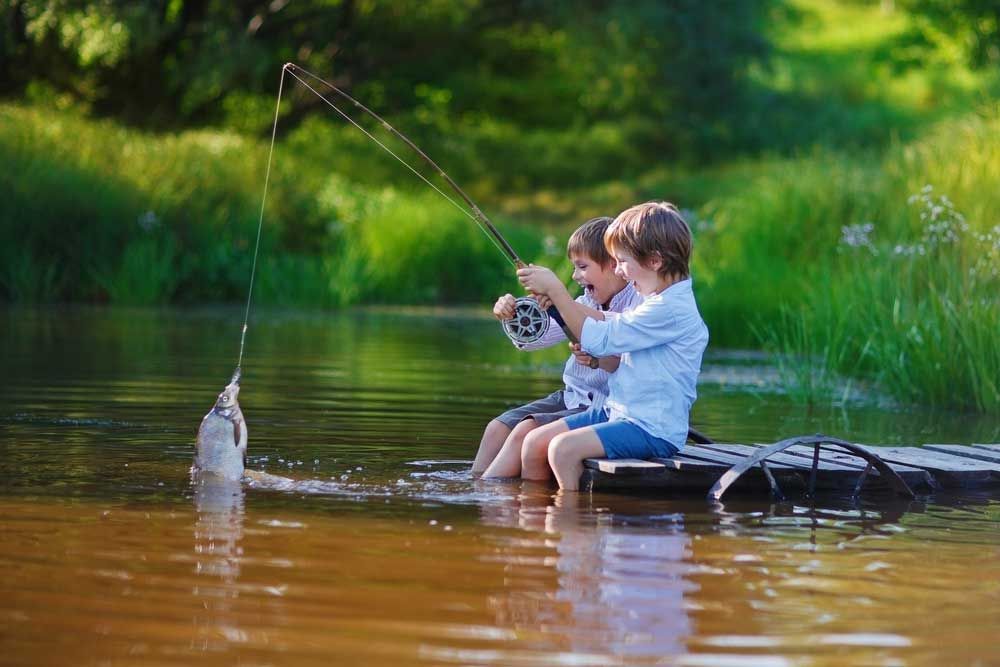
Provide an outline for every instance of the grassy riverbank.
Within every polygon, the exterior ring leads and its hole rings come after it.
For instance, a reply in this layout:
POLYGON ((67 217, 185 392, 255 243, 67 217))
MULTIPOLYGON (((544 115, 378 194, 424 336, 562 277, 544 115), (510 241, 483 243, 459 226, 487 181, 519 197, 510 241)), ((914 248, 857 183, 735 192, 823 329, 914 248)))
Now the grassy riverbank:
MULTIPOLYGON (((568 268, 562 254, 566 235, 580 221, 651 198, 670 199, 685 209, 696 235, 695 273, 699 300, 715 346, 760 346, 775 352, 791 393, 804 401, 845 400, 859 387, 889 394, 901 402, 1000 413, 1000 308, 996 294, 1000 293, 1000 115, 996 76, 967 69, 949 35, 917 57, 911 43, 916 18, 881 6, 799 0, 787 4, 794 17, 774 21, 770 67, 749 72, 761 99, 781 101, 742 133, 766 141, 756 153, 690 165, 635 161, 623 128, 605 122, 563 129, 522 127, 485 115, 431 114, 440 131, 431 153, 478 200, 525 260, 568 268)), ((268 143, 231 128, 150 134, 61 108, 59 99, 0 104, 0 302, 77 301, 122 304, 241 302, 246 299, 267 161, 268 143)), ((366 303, 490 303, 498 293, 516 290, 510 264, 470 219, 418 181, 355 129, 315 114, 280 139, 274 157, 254 289, 255 303, 330 308, 366 303)), ((402 128, 429 126, 418 114, 393 120, 402 128)))
MULTIPOLYGON (((1000 113, 985 108, 981 113, 943 123, 918 141, 895 144, 880 154, 844 154, 824 149, 799 158, 746 162, 709 171, 652 173, 642 181, 606 187, 602 209, 609 213, 660 191, 686 207, 697 237, 696 270, 699 299, 717 345, 765 345, 780 355, 791 390, 806 400, 824 400, 844 376, 861 378, 903 400, 991 412, 1000 409, 998 270, 1000 266, 1000 191, 1000 113)), ((9 105, 0 107, 0 147, 10 168, 0 179, 0 282, 5 300, 19 302, 63 300, 140 304, 240 301, 246 296, 268 147, 226 132, 194 132, 168 137, 148 135, 58 112, 9 105)), ((361 185, 297 154, 294 136, 278 148, 266 211, 255 295, 258 303, 335 307, 361 303, 488 303, 500 290, 513 289, 509 265, 472 222, 435 194, 361 185)), ((561 264, 563 238, 572 224, 539 226, 516 216, 498 216, 504 231, 528 260, 561 264)))
MULTIPOLYGON (((240 300, 246 297, 260 210, 268 146, 233 133, 200 131, 168 136, 150 135, 64 113, 4 104, 0 109, 0 150, 8 167, 0 177, 0 285, 5 301, 88 301, 135 305, 240 300)), ((278 148, 264 217, 255 296, 262 303, 328 307, 371 301, 400 303, 477 302, 503 286, 512 288, 509 265, 473 223, 432 192, 408 192, 354 182, 327 170, 322 161, 299 158, 295 138, 278 148)), ((531 260, 539 259, 544 235, 500 218, 496 221, 531 260)))
POLYGON ((994 110, 943 124, 921 140, 893 147, 882 156, 850 157, 826 154, 754 167, 743 191, 705 204, 707 233, 702 233, 697 265, 703 283, 699 298, 716 333, 722 327, 750 323, 756 340, 779 352, 788 372, 789 386, 807 400, 825 396, 841 384, 838 375, 868 379, 902 400, 996 412, 1000 407, 1000 278, 1000 193, 995 186, 1000 176, 1000 115, 994 110))

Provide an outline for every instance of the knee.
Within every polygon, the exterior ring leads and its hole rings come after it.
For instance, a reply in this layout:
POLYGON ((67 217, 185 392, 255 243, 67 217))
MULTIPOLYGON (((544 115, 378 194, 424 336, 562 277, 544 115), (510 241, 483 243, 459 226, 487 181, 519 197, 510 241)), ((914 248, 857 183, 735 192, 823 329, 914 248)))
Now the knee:
POLYGON ((575 455, 570 439, 566 437, 566 434, 562 434, 552 439, 548 449, 548 459, 551 467, 555 468, 573 464, 579 460, 579 457, 575 455))
POLYGON ((539 459, 544 459, 546 446, 547 444, 539 435, 537 431, 529 431, 524 437, 521 452, 522 463, 527 463, 535 461, 539 459))
POLYGON ((529 418, 520 422, 513 430, 510 435, 511 438, 518 441, 523 441, 526 437, 536 426, 535 421, 529 418))
POLYGON ((484 434, 485 438, 494 439, 498 438, 502 440, 510 433, 511 429, 502 422, 496 419, 492 419, 487 425, 484 434))

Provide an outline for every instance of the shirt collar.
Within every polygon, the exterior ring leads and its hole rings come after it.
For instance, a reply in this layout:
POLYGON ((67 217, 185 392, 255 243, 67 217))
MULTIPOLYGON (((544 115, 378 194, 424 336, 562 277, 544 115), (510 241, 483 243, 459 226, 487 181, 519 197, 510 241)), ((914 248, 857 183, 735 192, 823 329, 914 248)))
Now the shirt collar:
POLYGON ((677 292, 681 293, 686 292, 690 292, 692 288, 692 281, 690 277, 688 277, 673 284, 661 292, 663 294, 670 292, 677 292))
POLYGON ((648 299, 657 298, 665 298, 668 296, 675 296, 693 292, 692 291, 692 279, 689 277, 674 283, 658 293, 646 298, 648 299))
POLYGON ((635 296, 635 289, 631 282, 626 283, 625 287, 613 296, 610 300, 608 310, 615 311, 621 310, 620 306, 621 306, 630 301, 635 296))

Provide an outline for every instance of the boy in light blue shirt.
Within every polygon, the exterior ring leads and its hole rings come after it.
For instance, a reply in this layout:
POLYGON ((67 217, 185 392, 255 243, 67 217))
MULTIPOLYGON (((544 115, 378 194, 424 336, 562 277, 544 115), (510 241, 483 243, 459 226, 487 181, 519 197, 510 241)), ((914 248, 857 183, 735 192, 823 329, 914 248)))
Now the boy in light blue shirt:
MULTIPOLYGON (((485 429, 472 469, 473 474, 488 478, 515 477, 521 473, 521 448, 524 436, 537 427, 604 403, 608 389, 608 376, 617 368, 618 358, 613 356, 597 359, 583 353, 577 344, 572 344, 573 353, 566 362, 563 375, 564 388, 528 404, 511 409, 492 420, 485 429)), ((567 255, 573 266, 573 279, 583 287, 583 293, 575 302, 599 311, 621 312, 635 307, 641 300, 629 284, 615 273, 613 260, 607 251, 603 238, 612 218, 599 216, 583 224, 570 236, 567 246, 567 255)), ((566 340, 566 335, 560 327, 552 325, 540 339, 532 343, 514 345, 520 349, 528 351, 550 347, 566 340)), ((501 321, 514 317, 515 299, 511 294, 505 294, 497 300, 493 314, 501 321)))
POLYGON ((605 233, 604 240, 615 262, 618 275, 632 283, 644 301, 633 309, 617 315, 598 311, 576 304, 551 270, 533 266, 518 270, 519 280, 531 293, 548 297, 559 310, 570 330, 579 337, 582 349, 594 356, 621 355, 619 367, 609 378, 609 395, 604 405, 533 430, 525 438, 522 449, 522 478, 544 480, 554 473, 561 489, 577 490, 586 457, 643 458, 670 457, 682 447, 688 434, 688 416, 696 395, 696 382, 709 333, 698 311, 691 286, 689 265, 692 243, 689 227, 673 204, 650 202, 632 207, 619 215, 605 233))

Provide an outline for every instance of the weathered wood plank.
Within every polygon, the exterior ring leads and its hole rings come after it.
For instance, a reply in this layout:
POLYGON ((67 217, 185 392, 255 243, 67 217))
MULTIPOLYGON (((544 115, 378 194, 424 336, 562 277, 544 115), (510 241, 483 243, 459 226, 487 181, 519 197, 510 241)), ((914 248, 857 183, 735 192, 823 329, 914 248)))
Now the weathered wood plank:
POLYGON ((963 457, 995 463, 1000 463, 1000 449, 996 450, 962 445, 940 444, 926 444, 921 448, 933 451, 963 457))
MULTIPOLYGON (((935 485, 933 476, 925 469, 890 461, 884 462, 912 488, 917 489, 932 489, 935 485)), ((827 448, 821 450, 821 461, 825 458, 843 465, 855 468, 859 472, 864 470, 867 465, 867 460, 840 450, 827 448)), ((813 455, 813 446, 795 445, 785 450, 789 454, 806 458, 811 462, 813 455)), ((870 475, 877 480, 879 473, 873 468, 870 475)), ((870 450, 877 455, 879 448, 871 446, 870 450)))
MULTIPOLYGON (((860 457, 841 450, 829 448, 823 448, 820 453, 821 461, 826 459, 831 462, 850 467, 864 469, 867 465, 867 461, 860 457)), ((803 457, 812 460, 814 447, 806 445, 795 445, 785 450, 787 454, 803 457)), ((922 469, 893 462, 890 466, 894 471, 922 471, 922 469)), ((870 450, 874 453, 878 454, 878 447, 871 447, 870 450)), ((873 474, 877 474, 877 471, 873 470, 873 474)))
MULTIPOLYGON (((708 445, 700 444, 695 446, 687 444, 678 456, 687 456, 704 460, 719 466, 712 483, 731 468, 745 459, 746 455, 742 451, 730 449, 732 445, 708 445)), ((805 488, 809 471, 799 466, 793 466, 769 460, 767 465, 780 488, 784 491, 800 491, 805 488)), ((769 492, 770 486, 760 466, 755 466, 740 477, 739 488, 746 490, 759 488, 769 492)), ((817 487, 828 489, 839 489, 852 484, 858 473, 854 472, 850 481, 837 474, 823 476, 817 480, 817 487)), ((663 459, 655 459, 659 461, 666 461, 663 459)))
MULTIPOLYGON (((811 447, 808 461, 803 461, 801 456, 782 452, 774 454, 767 458, 768 466, 780 463, 797 469, 810 471, 812 467, 811 447)), ((722 448, 739 453, 741 458, 755 454, 763 445, 758 444, 750 445, 725 444, 723 445, 704 445, 700 447, 710 448, 715 447, 718 451, 722 448)), ((848 472, 857 473, 857 468, 853 466, 848 466, 838 462, 830 461, 821 456, 819 464, 819 472, 827 471, 848 472)))
MULTIPOLYGON (((588 489, 643 488, 670 491, 704 491, 734 465, 758 451, 759 445, 727 444, 689 444, 671 459, 636 460, 587 459, 584 463, 588 489)), ((1000 486, 1000 444, 948 445, 931 444, 923 447, 868 447, 881 458, 914 489, 928 490, 938 487, 965 487, 1000 486)), ((821 448, 816 483, 819 489, 834 489, 854 485, 867 464, 863 458, 832 448, 821 448)), ((768 466, 782 488, 790 491, 804 488, 811 470, 813 446, 796 445, 767 458, 768 466)), ((744 489, 767 492, 768 486, 760 467, 754 467, 738 482, 744 489)), ((876 470, 871 477, 878 479, 876 470)))
POLYGON ((673 457, 668 459, 656 458, 652 460, 661 463, 672 470, 683 471, 693 471, 709 473, 721 474, 731 466, 726 463, 706 460, 687 456, 683 454, 677 454, 673 457))
MULTIPOLYGON (((729 450, 730 445, 723 445, 719 447, 710 448, 703 445, 694 446, 688 445, 681 451, 684 455, 701 460, 714 462, 724 466, 727 469, 743 460, 747 454, 737 450, 729 450)), ((799 467, 769 460, 767 465, 773 469, 780 469, 795 470, 799 467)))
POLYGON ((596 463, 596 469, 608 473, 618 475, 644 475, 662 473, 666 467, 663 464, 645 460, 635 459, 618 459, 614 460, 606 459, 587 459, 596 463))
POLYGON ((966 487, 983 485, 1000 478, 1000 464, 959 457, 915 447, 871 447, 883 460, 901 463, 926 469, 932 474, 937 482, 944 486, 953 486, 966 487))
MULTIPOLYGON (((682 472, 665 467, 661 473, 644 475, 616 475, 603 472, 595 468, 585 468, 581 477, 580 489, 586 491, 654 491, 659 494, 705 495, 719 474, 699 472, 690 469, 682 472)), ((759 487, 751 487, 759 492, 759 487)))
POLYGON ((690 472, 720 474, 730 467, 724 464, 712 463, 679 455, 670 459, 653 459, 649 461, 634 459, 621 459, 617 460, 590 458, 584 461, 585 468, 597 470, 607 474, 629 476, 645 476, 663 473, 665 469, 690 472))
MULTIPOLYGON (((665 493, 705 494, 722 474, 730 469, 739 456, 726 457, 728 460, 705 460, 686 456, 686 449, 669 459, 653 459, 651 463, 660 464, 660 468, 635 465, 635 461, 596 459, 585 459, 580 488, 585 491, 642 490, 654 490, 665 493), (619 469, 619 473, 606 472, 619 469), (615 465, 624 461, 624 466, 615 465)), ((770 490, 764 474, 758 467, 743 475, 734 490, 738 493, 745 492, 765 495, 770 490)), ((772 470, 784 490, 798 492, 805 488, 802 476, 792 468, 772 466, 772 470)))
MULTIPOLYGON (((664 464, 677 466, 679 472, 695 470, 704 472, 704 483, 697 487, 706 493, 715 481, 743 458, 736 454, 728 454, 704 450, 697 448, 686 447, 682 452, 669 459, 653 459, 664 464)), ((782 490, 799 490, 805 487, 804 480, 800 473, 793 468, 779 464, 768 465, 782 490)), ((762 470, 757 466, 742 477, 737 488, 737 492, 747 491, 768 492, 770 487, 762 470)))
POLYGON ((933 451, 920 447, 872 447, 871 449, 879 454, 884 458, 904 462, 908 459, 914 461, 908 465, 928 468, 928 464, 940 469, 959 472, 977 470, 983 470, 1000 473, 1000 464, 970 459, 940 452, 933 451))

